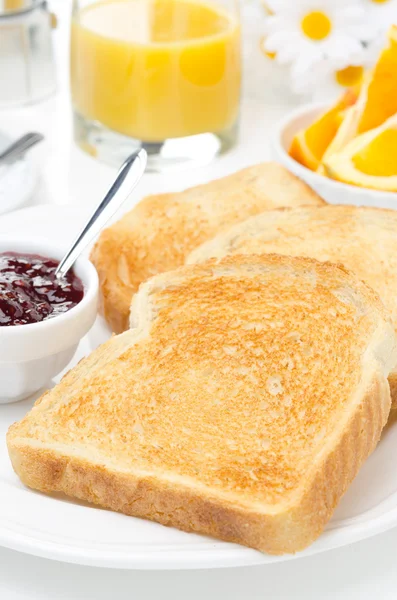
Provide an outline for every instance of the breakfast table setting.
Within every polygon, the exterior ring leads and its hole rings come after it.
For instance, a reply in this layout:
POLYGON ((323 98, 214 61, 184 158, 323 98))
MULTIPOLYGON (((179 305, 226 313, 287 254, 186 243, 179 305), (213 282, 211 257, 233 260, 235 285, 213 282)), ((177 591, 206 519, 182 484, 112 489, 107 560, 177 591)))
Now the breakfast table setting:
MULTIPOLYGON (((397 2, 393 0, 308 1, 189 0, 0 0, 0 104, 0 327, 0 361, 0 598, 7 600, 81 600, 119 598, 337 599, 396 598, 397 578, 394 555, 397 544, 397 480, 393 456, 397 440, 395 358, 393 270, 397 229, 397 136, 397 2), (208 287, 210 298, 186 347, 190 355, 188 393, 194 394, 197 372, 204 376, 200 393, 216 412, 225 396, 211 403, 219 384, 211 369, 195 365, 194 345, 204 337, 212 317, 212 300, 225 315, 233 303, 252 316, 239 335, 266 335, 254 317, 259 295, 271 306, 293 285, 292 311, 299 313, 314 285, 316 303, 298 318, 299 327, 313 318, 310 340, 332 330, 335 348, 320 366, 294 329, 286 335, 313 364, 312 373, 336 369, 329 388, 336 395, 357 365, 340 375, 338 354, 351 357, 360 343, 361 363, 375 368, 371 399, 354 414, 350 445, 325 470, 334 497, 314 493, 309 513, 296 517, 304 542, 293 525, 287 535, 271 508, 262 526, 250 520, 262 493, 260 485, 247 511, 228 488, 217 505, 217 477, 208 498, 190 490, 185 498, 142 474, 147 468, 146 446, 137 444, 139 484, 118 478, 114 455, 130 461, 111 422, 110 441, 91 436, 84 407, 65 406, 89 368, 93 374, 79 394, 93 409, 94 431, 106 432, 109 413, 118 423, 130 409, 128 394, 120 413, 105 404, 113 380, 121 405, 127 387, 119 379, 119 363, 129 360, 131 390, 154 381, 160 369, 165 369, 159 392, 154 389, 150 412, 167 393, 174 416, 158 419, 157 434, 178 418, 179 386, 186 373, 178 362, 170 384, 162 353, 173 353, 173 339, 184 345, 184 319, 170 301, 182 280, 186 313, 201 309, 194 292, 208 287), (2 286, 13 269, 24 294, 42 294, 43 279, 50 278, 40 303, 32 307, 28 298, 17 313, 2 286), (260 284, 272 269, 279 269, 285 282, 273 299, 271 285, 251 291, 252 271, 258 268, 253 257, 240 263, 245 246, 247 255, 261 255, 260 284), (155 346, 163 309, 176 318, 180 328, 164 326, 171 350, 155 346), (151 372, 136 348, 148 332, 159 366, 151 372), (85 472, 86 439, 104 454, 103 465, 85 472), (218 300, 216 283, 227 297, 232 268, 238 268, 239 285, 228 300, 218 300), (133 273, 126 257, 133 236, 139 246, 133 273), (141 505, 141 487, 158 509, 141 505), (207 278, 205 259, 220 261, 207 278), (118 343, 124 338, 129 349, 121 358, 118 343), (79 426, 86 434, 79 458, 79 426), (355 311, 352 326, 346 315, 352 304, 355 311), (113 347, 116 359, 107 366, 106 359, 113 347), (131 309, 125 286, 135 294, 131 309), (348 480, 337 484, 338 468, 348 480), (360 436, 368 425, 367 447, 360 436), (296 241, 278 240, 280 231, 296 241), (253 296, 239 298, 240 288, 253 296), (49 388, 33 411, 33 403, 49 388), (331 306, 322 314, 323 301, 331 306)), ((265 381, 267 404, 274 428, 282 410, 275 407, 294 364, 288 354, 281 379, 274 374, 265 381)), ((209 445, 205 433, 199 445, 207 468, 217 470, 219 430, 209 445)), ((304 406, 297 419, 316 443, 324 437, 323 426, 314 436, 311 407, 304 406)), ((142 415, 137 407, 130 439, 141 440, 154 417, 142 415)), ((222 427, 231 456, 235 451, 231 412, 222 427)), ((181 427, 181 456, 195 426, 193 403, 191 422, 181 427)), ((258 436, 261 457, 272 443, 253 427, 249 437, 258 436)), ((168 441, 153 440, 151 448, 156 460, 168 441)), ((234 360, 234 338, 224 344, 228 362, 234 360)), ((255 399, 258 371, 245 384, 255 399)), ((332 440, 346 413, 328 425, 332 440)), ((243 355, 237 369, 244 381, 247 374, 243 355)), ((316 395, 325 415, 335 409, 316 395)), ((291 396, 285 396, 285 410, 290 413, 291 396)), ((178 474, 170 473, 168 481, 180 483, 178 474)), ((258 350, 252 362, 262 367, 258 350)), ((289 439, 289 451, 301 448, 289 439)), ((269 327, 283 327, 282 317, 269 327)), ((244 459, 237 455, 235 473, 244 459)), ((247 416, 245 407, 235 418, 247 416)), ((253 451, 252 439, 243 441, 253 451)))

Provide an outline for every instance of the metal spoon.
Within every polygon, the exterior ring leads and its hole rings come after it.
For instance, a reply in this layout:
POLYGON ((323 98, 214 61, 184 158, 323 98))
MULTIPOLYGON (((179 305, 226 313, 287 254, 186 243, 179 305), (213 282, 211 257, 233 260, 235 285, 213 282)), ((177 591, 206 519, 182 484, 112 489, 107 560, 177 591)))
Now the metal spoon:
POLYGON ((88 221, 59 264, 54 274, 58 279, 64 277, 81 253, 96 236, 121 205, 128 197, 131 192, 139 182, 145 170, 147 162, 147 152, 143 148, 128 157, 121 167, 113 184, 88 221))
POLYGON ((9 146, 2 152, 0 154, 0 163, 5 163, 10 164, 16 161, 22 156, 32 147, 43 140, 44 136, 39 133, 33 132, 24 135, 9 146))

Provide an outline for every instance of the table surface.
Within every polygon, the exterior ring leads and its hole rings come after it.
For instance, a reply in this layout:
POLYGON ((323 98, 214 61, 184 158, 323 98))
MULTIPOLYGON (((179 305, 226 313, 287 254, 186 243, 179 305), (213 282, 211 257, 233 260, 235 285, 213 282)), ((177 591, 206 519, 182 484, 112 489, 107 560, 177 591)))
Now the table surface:
MULTIPOLYGON (((378 597, 384 600, 397 598, 397 574, 395 555, 397 544, 397 528, 369 540, 313 557, 278 564, 248 568, 157 573, 88 568, 41 559, 0 548, 0 598, 6 600, 101 600, 115 597, 151 600, 158 597, 175 600, 186 598, 193 600, 218 598, 241 599, 272 598, 362 600, 378 597)), ((72 142, 70 106, 67 78, 69 0, 52 0, 51 4, 59 16, 59 26, 55 36, 55 50, 58 63, 59 89, 55 97, 38 105, 0 113, 0 129, 13 136, 35 129, 45 133, 46 142, 32 152, 32 156, 40 170, 40 182, 31 203, 82 204, 89 206, 96 204, 114 178, 115 170, 99 163, 82 153, 72 142)), ((179 189, 224 175, 244 166, 270 158, 269 142, 273 125, 288 109, 291 97, 267 89, 266 68, 246 61, 246 89, 242 110, 240 141, 236 148, 207 167, 175 175, 146 175, 136 193, 129 201, 130 206, 148 193, 179 189), (255 76, 249 76, 257 68, 255 76)), ((258 27, 253 18, 250 27, 258 27)))

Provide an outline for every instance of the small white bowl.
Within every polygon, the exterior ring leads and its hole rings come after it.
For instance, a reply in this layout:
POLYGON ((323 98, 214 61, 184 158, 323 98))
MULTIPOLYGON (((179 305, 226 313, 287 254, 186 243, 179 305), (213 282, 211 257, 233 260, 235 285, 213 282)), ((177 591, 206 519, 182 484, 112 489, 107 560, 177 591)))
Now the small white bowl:
MULTIPOLYGON (((37 323, 4 327, 0 326, 0 404, 15 402, 27 397, 47 385, 49 381, 67 366, 76 350, 80 340, 91 328, 96 318, 98 294, 98 277, 94 266, 85 258, 79 258, 74 267, 75 274, 82 280, 84 287, 84 295, 80 303, 67 312, 50 319, 37 323)), ((39 255, 60 260, 64 253, 63 249, 45 240, 29 240, 8 236, 0 236, 0 253, 8 251, 39 255)))
POLYGON ((294 135, 312 123, 316 117, 327 109, 327 104, 309 104, 292 111, 276 125, 272 138, 272 151, 274 158, 292 172, 303 180, 321 196, 326 202, 336 204, 345 204, 363 206, 372 206, 391 209, 397 209, 397 193, 372 190, 338 182, 318 174, 306 168, 289 156, 288 151, 294 135))

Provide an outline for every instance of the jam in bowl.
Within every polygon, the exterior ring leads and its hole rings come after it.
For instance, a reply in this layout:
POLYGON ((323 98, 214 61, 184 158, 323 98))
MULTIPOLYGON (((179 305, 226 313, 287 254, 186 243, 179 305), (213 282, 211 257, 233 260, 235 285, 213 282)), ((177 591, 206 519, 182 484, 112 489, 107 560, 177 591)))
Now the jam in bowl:
POLYGON ((7 326, 36 323, 51 318, 68 311, 79 303, 84 295, 83 282, 70 270, 65 277, 58 279, 54 275, 59 262, 54 259, 32 254, 25 254, 14 252, 1 252, 0 257, 0 326, 7 326))
MULTIPOLYGON (((73 268, 64 278, 58 280, 55 276, 55 271, 65 252, 65 248, 57 242, 27 236, 5 235, 0 238, 0 404, 18 401, 48 387, 51 381, 69 366, 80 342, 89 331, 97 318, 98 278, 95 268, 86 257, 80 256, 76 261, 73 268)), ((91 343, 87 337, 85 349, 91 343)))

